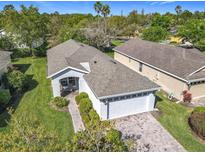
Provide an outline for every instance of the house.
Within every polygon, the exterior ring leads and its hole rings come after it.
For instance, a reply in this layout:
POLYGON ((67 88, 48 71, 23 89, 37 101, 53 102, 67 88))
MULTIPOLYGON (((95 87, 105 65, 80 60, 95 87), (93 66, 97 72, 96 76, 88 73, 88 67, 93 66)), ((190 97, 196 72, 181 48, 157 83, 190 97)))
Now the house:
POLYGON ((97 49, 93 47, 77 42, 73 40, 69 40, 65 42, 52 48, 47 51, 47 56, 48 78, 50 78, 54 97, 59 96, 66 92, 78 90, 80 92, 86 92, 91 100, 94 108, 99 115, 102 120, 111 119, 129 115, 153 110, 155 102, 154 92, 159 90, 159 86, 145 77, 128 68, 120 63, 109 57, 97 49))
POLYGON ((194 99, 202 97, 205 97, 205 56, 201 52, 196 49, 189 49, 156 43, 138 39, 132 39, 121 45, 114 48, 115 53, 114 54, 114 59, 135 71, 147 77, 159 85, 167 92, 171 95, 178 99, 182 99, 182 94, 181 96, 183 90, 188 90, 192 94, 192 98, 194 99))
POLYGON ((2 87, 2 76, 6 71, 7 73, 7 69, 11 64, 11 60, 10 55, 11 53, 10 52, 2 51, 0 49, 0 87, 2 87))

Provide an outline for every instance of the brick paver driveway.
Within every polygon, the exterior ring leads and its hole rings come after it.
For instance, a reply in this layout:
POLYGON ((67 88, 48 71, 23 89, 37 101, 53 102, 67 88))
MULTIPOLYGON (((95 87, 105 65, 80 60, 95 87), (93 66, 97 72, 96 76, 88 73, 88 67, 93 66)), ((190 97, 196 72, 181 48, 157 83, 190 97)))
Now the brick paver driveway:
POLYGON ((167 132, 153 116, 149 113, 141 113, 143 114, 139 114, 121 118, 113 120, 115 128, 122 132, 123 139, 124 138, 131 136, 130 137, 134 138, 134 147, 133 151, 145 151, 160 152, 165 151, 172 152, 170 151, 178 152, 185 151, 183 147, 167 132))

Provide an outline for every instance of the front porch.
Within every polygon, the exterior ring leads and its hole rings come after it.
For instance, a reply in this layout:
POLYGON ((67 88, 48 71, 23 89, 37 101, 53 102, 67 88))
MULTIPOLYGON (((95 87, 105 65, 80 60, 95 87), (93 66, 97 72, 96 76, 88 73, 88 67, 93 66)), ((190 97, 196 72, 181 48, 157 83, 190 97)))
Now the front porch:
POLYGON ((63 96, 63 97, 68 95, 69 93, 79 90, 79 78, 77 77, 67 77, 59 80, 60 84, 60 95, 63 96))

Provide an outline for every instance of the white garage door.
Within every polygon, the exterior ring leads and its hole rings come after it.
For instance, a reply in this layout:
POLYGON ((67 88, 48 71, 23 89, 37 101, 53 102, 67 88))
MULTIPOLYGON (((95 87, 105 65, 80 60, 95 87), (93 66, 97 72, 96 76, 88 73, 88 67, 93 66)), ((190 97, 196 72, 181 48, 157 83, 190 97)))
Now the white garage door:
POLYGON ((145 112, 150 110, 150 106, 151 104, 154 108, 154 103, 150 102, 149 96, 142 96, 144 97, 139 97, 131 99, 126 99, 126 100, 110 102, 109 105, 108 114, 108 118, 110 119, 117 118, 125 116, 134 114, 139 113, 145 112))

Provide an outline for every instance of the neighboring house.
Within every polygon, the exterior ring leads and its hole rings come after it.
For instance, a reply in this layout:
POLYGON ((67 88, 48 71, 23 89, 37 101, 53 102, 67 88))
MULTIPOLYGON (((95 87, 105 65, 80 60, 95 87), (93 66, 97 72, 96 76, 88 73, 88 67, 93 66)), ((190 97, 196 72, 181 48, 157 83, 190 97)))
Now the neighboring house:
POLYGON ((114 48, 115 53, 114 54, 114 59, 120 62, 130 68, 140 73, 161 86, 166 92, 178 99, 182 99, 182 94, 181 96, 183 90, 189 90, 193 98, 205 97, 205 55, 196 49, 189 49, 156 43, 138 39, 132 39, 119 46, 114 48))
POLYGON ((111 119, 129 115, 148 111, 152 111, 154 109, 155 99, 154 92, 159 90, 159 86, 147 78, 142 76, 134 71, 121 64, 110 57, 109 57, 97 49, 93 47, 77 42, 73 40, 69 40, 57 46, 52 48, 47 51, 48 71, 48 76, 51 80, 52 88, 54 97, 60 96, 67 91, 79 90, 79 92, 86 92, 91 100, 94 108, 100 116, 102 120, 111 119))
POLYGON ((8 65, 9 67, 11 64, 11 60, 10 55, 11 53, 10 52, 2 51, 0 49, 0 87, 2 87, 2 75, 6 72, 7 72, 8 65))

